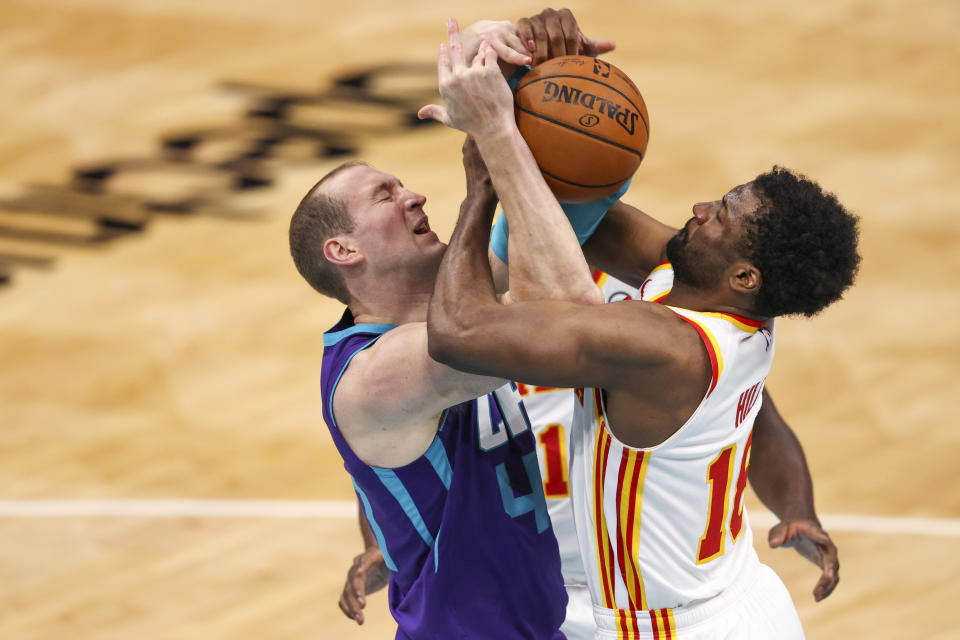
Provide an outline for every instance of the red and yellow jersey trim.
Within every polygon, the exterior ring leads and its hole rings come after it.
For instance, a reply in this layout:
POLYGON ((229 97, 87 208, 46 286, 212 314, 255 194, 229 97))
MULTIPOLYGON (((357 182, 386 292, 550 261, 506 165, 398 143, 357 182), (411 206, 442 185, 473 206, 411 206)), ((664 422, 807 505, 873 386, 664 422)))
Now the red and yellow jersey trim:
MULTIPOLYGON (((723 361, 721 352, 717 341, 712 332, 707 328, 705 324, 695 319, 682 314, 671 308, 682 319, 686 321, 693 326, 700 336, 704 343, 711 363, 712 373, 711 383, 707 393, 707 397, 714 390, 723 371, 723 361)), ((713 314, 702 314, 705 315, 715 315, 713 314)))
POLYGON ((645 476, 651 452, 625 449, 622 451, 618 478, 617 497, 618 522, 617 535, 619 566, 622 578, 627 589, 630 611, 647 610, 646 593, 639 564, 639 536, 641 521, 643 491, 645 476))
POLYGON ((598 429, 597 452, 603 456, 601 460, 598 456, 595 472, 595 486, 598 564, 606 608, 619 610, 618 623, 636 626, 635 612, 648 609, 646 591, 639 562, 639 542, 644 484, 651 452, 617 447, 619 451, 615 500, 616 513, 615 540, 610 540, 602 504, 604 481, 611 456, 610 452, 612 439, 603 415, 602 392, 598 389, 593 389, 594 410, 598 429), (617 607, 615 592, 617 571, 627 591, 628 601, 626 608, 617 607))
POLYGON ((614 552, 609 538, 604 508, 604 481, 606 474, 609 451, 611 446, 611 437, 607 431, 599 403, 599 390, 594 390, 595 407, 597 427, 594 456, 594 523, 596 538, 597 565, 599 572, 599 582, 601 586, 604 606, 610 609, 615 608, 615 581, 614 552))
POLYGON ((649 611, 654 640, 677 640, 676 627, 672 609, 668 608, 649 611))
POLYGON ((717 312, 699 312, 704 315, 724 320, 732 324, 741 330, 750 333, 755 333, 763 326, 764 322, 729 313, 717 312))
MULTIPOLYGON (((672 269, 672 265, 669 261, 665 260, 652 269, 639 289, 639 298, 644 299, 644 293, 645 289, 652 280, 653 274, 664 269, 672 269)), ((650 302, 659 303, 669 295, 672 289, 669 289, 652 297, 646 301, 650 302)))
POLYGON ((517 387, 519 394, 523 397, 534 394, 546 393, 563 390, 562 388, 528 385, 520 382, 516 382, 517 387))
POLYGON ((672 264, 667 260, 665 259, 654 267, 650 272, 651 274, 658 271, 669 268, 672 268, 672 264))
POLYGON ((584 406, 584 388, 578 388, 573 389, 575 395, 580 406, 584 406))
POLYGON ((651 637, 651 633, 654 640, 678 640, 676 624, 672 608, 665 608, 640 612, 617 609, 614 616, 618 640, 631 640, 651 637), (649 630, 646 624, 646 617, 649 617, 649 630), (643 636, 641 636, 641 625, 643 629, 643 636))
POLYGON ((638 621, 633 612, 621 609, 616 610, 616 616, 615 620, 618 640, 623 639, 632 639, 640 637, 640 633, 638 621))
POLYGON ((606 281, 610 277, 606 273, 599 269, 595 269, 593 273, 593 280, 598 288, 602 288, 606 281))

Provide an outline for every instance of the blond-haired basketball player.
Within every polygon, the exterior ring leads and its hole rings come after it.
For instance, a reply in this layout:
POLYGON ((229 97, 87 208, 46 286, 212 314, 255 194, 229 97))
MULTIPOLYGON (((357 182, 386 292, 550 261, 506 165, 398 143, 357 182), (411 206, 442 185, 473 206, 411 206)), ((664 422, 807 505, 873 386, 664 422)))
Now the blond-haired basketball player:
MULTIPOLYGON (((668 258, 660 270, 670 282, 669 293, 657 303, 640 301, 611 305, 578 305, 556 300, 499 305, 485 255, 492 212, 472 211, 461 217, 440 269, 428 319, 430 355, 458 369, 551 385, 582 387, 574 420, 571 473, 577 529, 600 637, 691 638, 798 638, 804 635, 788 593, 774 573, 757 560, 742 503, 752 441, 752 427, 774 351, 774 316, 789 314, 813 315, 839 298, 852 281, 858 265, 857 220, 816 184, 779 168, 731 190, 722 200, 694 205, 694 217, 677 234, 636 212, 621 252, 641 264, 668 258), (538 339, 531 341, 528 328, 537 327, 538 339)), ((469 65, 463 58, 455 28, 449 30, 450 48, 441 47, 437 66, 446 107, 431 105, 420 112, 474 135, 501 199, 523 203, 515 181, 498 179, 497 171, 520 137, 513 119, 511 95, 496 68, 496 54, 486 46, 469 65)), ((519 277, 535 278, 535 261, 558 249, 530 240, 519 277)), ((543 190, 542 178, 533 174, 520 192, 543 190)))

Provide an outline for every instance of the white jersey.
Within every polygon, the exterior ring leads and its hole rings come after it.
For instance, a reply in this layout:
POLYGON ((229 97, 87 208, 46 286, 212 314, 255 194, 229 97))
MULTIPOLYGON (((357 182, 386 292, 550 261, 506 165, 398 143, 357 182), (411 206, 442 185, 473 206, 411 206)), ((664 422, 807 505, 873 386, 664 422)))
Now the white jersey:
MULTIPOLYGON (((538 459, 549 514, 561 555, 561 568, 569 599, 566 618, 561 630, 569 640, 592 640, 597 630, 576 531, 570 494, 569 467, 570 436, 573 414, 574 397, 573 390, 518 384, 518 390, 523 399, 538 445, 538 459)), ((638 290, 597 270, 593 277, 603 293, 606 303, 638 297, 638 290)))
MULTIPOLYGON (((577 390, 570 454, 574 513, 591 596, 598 610, 612 610, 626 631, 641 618, 660 631, 672 630, 673 609, 714 597, 735 582, 736 577, 757 561, 743 499, 746 484, 753 421, 759 409, 761 392, 774 355, 773 323, 762 324, 735 315, 672 309, 698 330, 712 362, 713 374, 704 398, 690 419, 665 442, 647 449, 630 448, 617 440, 609 429, 600 389, 577 390)), ((669 264, 659 265, 640 289, 644 300, 660 300, 670 291, 673 273, 669 264)))
POLYGON ((561 570, 566 585, 586 585, 586 577, 580 555, 570 498, 569 465, 568 457, 574 398, 572 390, 518 384, 518 388, 531 423, 538 444, 537 451, 544 492, 552 527, 557 540, 561 557, 561 570))
MULTIPOLYGON (((518 389, 525 406, 538 443, 538 459, 551 522, 560 549, 562 574, 567 585, 586 585, 586 575, 580 554, 570 497, 569 466, 570 437, 574 407, 573 390, 518 384, 518 389)), ((594 279, 603 293, 605 302, 614 302, 638 297, 638 290, 598 270, 594 274, 594 279)))

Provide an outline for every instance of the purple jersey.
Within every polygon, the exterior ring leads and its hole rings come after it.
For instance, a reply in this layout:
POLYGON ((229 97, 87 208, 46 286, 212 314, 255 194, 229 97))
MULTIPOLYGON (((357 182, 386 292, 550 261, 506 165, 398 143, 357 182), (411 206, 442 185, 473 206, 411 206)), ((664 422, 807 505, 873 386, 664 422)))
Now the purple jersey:
POLYGON ((391 574, 388 604, 398 624, 397 638, 488 638, 500 640, 511 638, 560 639, 567 598, 562 579, 557 542, 551 529, 538 465, 533 433, 515 385, 510 383, 492 393, 447 409, 441 418, 438 433, 423 456, 402 467, 390 469, 372 467, 358 459, 341 435, 332 412, 332 400, 339 380, 354 355, 373 344, 394 325, 355 324, 348 309, 340 322, 325 334, 322 374, 323 414, 391 574))

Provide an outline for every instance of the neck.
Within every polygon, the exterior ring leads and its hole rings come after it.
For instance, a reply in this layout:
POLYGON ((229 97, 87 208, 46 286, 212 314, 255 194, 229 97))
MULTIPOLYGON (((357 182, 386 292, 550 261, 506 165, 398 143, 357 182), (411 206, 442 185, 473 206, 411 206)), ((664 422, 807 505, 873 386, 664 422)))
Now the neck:
POLYGON ((399 325, 414 322, 426 322, 430 298, 430 293, 417 292, 418 293, 390 293, 362 300, 352 299, 349 306, 356 324, 370 323, 399 325))
POLYGON ((761 317, 752 312, 750 301, 742 299, 734 293, 729 291, 724 292, 704 290, 687 284, 674 281, 672 290, 662 302, 665 305, 702 312, 715 312, 728 313, 755 320, 764 321, 768 318, 761 317))

